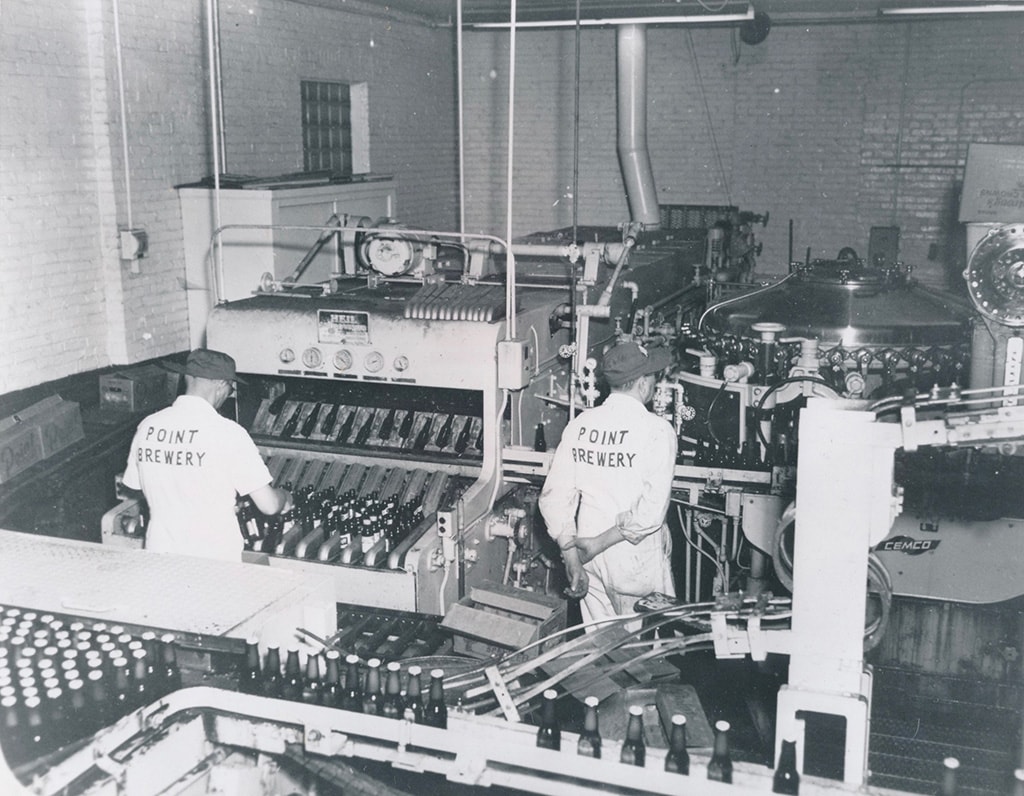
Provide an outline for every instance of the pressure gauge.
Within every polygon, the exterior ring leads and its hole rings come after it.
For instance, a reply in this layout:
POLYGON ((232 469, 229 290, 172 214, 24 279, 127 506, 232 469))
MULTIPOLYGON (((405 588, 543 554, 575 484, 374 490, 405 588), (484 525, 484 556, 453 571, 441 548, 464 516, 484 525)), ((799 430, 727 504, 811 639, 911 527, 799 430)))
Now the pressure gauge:
POLYGON ((409 366, 409 358, 403 355, 398 355, 395 359, 393 363, 394 370, 401 372, 406 370, 409 366))
POLYGON ((322 364, 323 360, 322 354, 318 348, 306 348, 302 355, 302 361, 305 367, 310 369, 319 367, 322 364))
POLYGON ((295 359, 295 351, 288 346, 280 351, 279 356, 280 361, 287 364, 293 362, 295 359))
POLYGON ((384 359, 382 354, 376 351, 372 351, 367 354, 364 360, 364 366, 368 372, 377 372, 381 370, 384 364, 384 359))
POLYGON ((350 351, 343 349, 337 352, 334 357, 334 365, 337 370, 342 371, 349 370, 353 364, 353 357, 350 351))

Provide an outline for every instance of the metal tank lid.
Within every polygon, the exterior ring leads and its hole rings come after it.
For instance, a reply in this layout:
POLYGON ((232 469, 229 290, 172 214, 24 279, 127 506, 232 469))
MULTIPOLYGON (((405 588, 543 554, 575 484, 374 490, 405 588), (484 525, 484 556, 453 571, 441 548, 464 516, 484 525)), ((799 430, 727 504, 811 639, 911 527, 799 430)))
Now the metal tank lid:
POLYGON ((858 260, 815 260, 770 287, 728 300, 708 312, 708 326, 718 333, 756 339, 760 336, 753 326, 766 321, 785 325, 784 337, 816 338, 823 345, 947 345, 964 341, 973 312, 962 299, 917 285, 901 273, 865 266, 858 260))

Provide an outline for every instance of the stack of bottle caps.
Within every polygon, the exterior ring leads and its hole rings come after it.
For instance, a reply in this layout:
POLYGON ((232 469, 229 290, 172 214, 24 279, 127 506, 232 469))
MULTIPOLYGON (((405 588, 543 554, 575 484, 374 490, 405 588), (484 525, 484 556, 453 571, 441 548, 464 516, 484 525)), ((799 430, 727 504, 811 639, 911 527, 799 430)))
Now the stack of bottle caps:
POLYGON ((182 686, 174 636, 149 631, 137 636, 126 632, 123 627, 99 622, 87 624, 79 620, 0 605, 0 746, 9 765, 13 767, 47 754, 95 733, 124 715, 182 686))
POLYGON ((303 662, 298 647, 286 648, 283 660, 280 647, 270 645, 262 659, 257 638, 247 640, 246 656, 240 668, 239 687, 242 692, 368 714, 385 716, 441 728, 447 728, 447 709, 443 684, 444 672, 440 669, 432 669, 427 680, 419 666, 410 665, 403 674, 401 664, 394 661, 384 664, 378 657, 363 661, 355 654, 348 654, 343 661, 341 651, 330 649, 323 653, 309 653, 303 662))

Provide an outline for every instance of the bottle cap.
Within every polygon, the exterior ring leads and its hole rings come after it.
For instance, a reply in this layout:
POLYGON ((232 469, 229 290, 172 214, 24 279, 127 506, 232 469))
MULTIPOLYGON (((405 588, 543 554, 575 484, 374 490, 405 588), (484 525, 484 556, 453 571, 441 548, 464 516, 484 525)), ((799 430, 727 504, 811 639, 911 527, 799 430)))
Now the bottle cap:
POLYGON ((400 671, 400 665, 397 661, 393 661, 387 664, 387 670, 390 672, 395 672, 400 671))
POLYGON ((354 654, 348 654, 345 659, 347 664, 358 664, 359 660, 358 656, 354 654))
POLYGON ((1014 770, 1013 774, 1015 781, 1024 781, 1024 768, 1019 768, 1014 770))
POLYGON ((594 696, 589 696, 585 698, 585 704, 589 707, 597 707, 599 703, 598 697, 594 696))
POLYGON ((729 731, 731 726, 729 722, 724 720, 720 720, 715 723, 715 729, 720 732, 725 732, 729 731))
POLYGON ((558 695, 556 690, 552 689, 548 689, 543 692, 544 699, 548 700, 552 700, 556 699, 558 695))
POLYGON ((439 668, 431 670, 431 677, 436 678, 443 679, 444 675, 444 670, 439 668))
POLYGON ((671 720, 674 725, 685 725, 687 722, 686 716, 682 714, 674 714, 671 720))
POLYGON ((333 660, 340 659, 341 656, 339 651, 332 649, 326 651, 325 656, 328 659, 333 660))
POLYGON ((953 757, 947 757, 943 760, 943 764, 945 768, 955 770, 959 768, 960 762, 957 758, 953 757))
POLYGON ((631 705, 628 712, 632 716, 642 716, 644 711, 643 707, 639 705, 631 705))
POLYGON ((367 661, 367 666, 373 668, 379 668, 381 664, 381 660, 378 658, 372 658, 367 661))
POLYGON ((418 676, 422 673, 422 668, 417 665, 412 665, 408 667, 408 674, 411 676, 418 676))

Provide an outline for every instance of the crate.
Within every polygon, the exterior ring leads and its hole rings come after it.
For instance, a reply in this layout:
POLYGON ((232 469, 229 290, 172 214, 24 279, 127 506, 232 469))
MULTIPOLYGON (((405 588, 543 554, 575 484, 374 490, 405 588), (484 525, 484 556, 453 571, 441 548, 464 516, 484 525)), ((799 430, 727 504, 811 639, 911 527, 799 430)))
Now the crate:
POLYGON ((0 483, 4 483, 32 465, 48 458, 85 437, 78 403, 63 400, 59 395, 52 395, 0 421, 0 483))
POLYGON ((178 374, 172 373, 156 365, 146 365, 99 376, 100 408, 104 409, 132 413, 150 412, 168 405, 172 402, 177 389, 178 374))
MULTIPOLYGON (((470 589, 470 594, 448 610, 441 626, 453 632, 453 652, 483 659, 504 656, 566 627, 566 602, 559 598, 493 583, 485 582, 470 589)), ((532 658, 543 651, 543 645, 531 649, 527 655, 532 658)))

